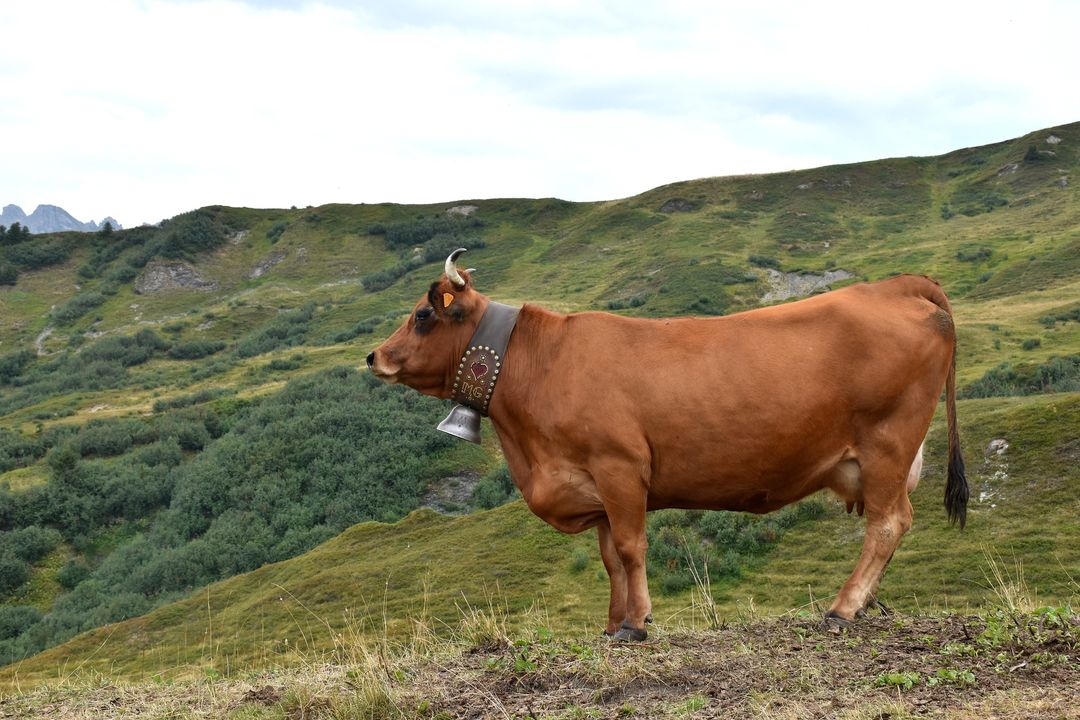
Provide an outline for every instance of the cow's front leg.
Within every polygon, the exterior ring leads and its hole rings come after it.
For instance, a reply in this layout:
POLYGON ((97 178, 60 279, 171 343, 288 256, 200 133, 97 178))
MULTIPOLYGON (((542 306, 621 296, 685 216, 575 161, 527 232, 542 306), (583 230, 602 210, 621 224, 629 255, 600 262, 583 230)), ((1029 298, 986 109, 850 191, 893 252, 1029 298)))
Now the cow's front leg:
POLYGON ((609 578, 610 588, 610 595, 608 621, 604 633, 608 636, 616 636, 627 616, 627 575, 617 549, 609 523, 606 519, 597 525, 597 531, 601 556, 609 578))
POLYGON ((645 528, 645 511, 643 507, 636 513, 623 511, 627 515, 611 522, 613 539, 626 576, 626 607, 625 616, 614 638, 619 641, 643 641, 647 636, 645 625, 651 614, 651 601, 647 583, 646 560, 647 543, 645 528))
MULTIPOLYGON (((620 463, 593 472, 607 518, 607 524, 610 529, 610 542, 625 574, 626 595, 624 616, 614 636, 618 641, 641 641, 647 637, 645 625, 651 615, 651 601, 647 584, 646 561, 647 540, 646 529, 647 478, 635 475, 634 466, 620 463)), ((613 594, 616 587, 614 576, 612 582, 613 594)), ((609 616, 609 629, 612 620, 609 616)))

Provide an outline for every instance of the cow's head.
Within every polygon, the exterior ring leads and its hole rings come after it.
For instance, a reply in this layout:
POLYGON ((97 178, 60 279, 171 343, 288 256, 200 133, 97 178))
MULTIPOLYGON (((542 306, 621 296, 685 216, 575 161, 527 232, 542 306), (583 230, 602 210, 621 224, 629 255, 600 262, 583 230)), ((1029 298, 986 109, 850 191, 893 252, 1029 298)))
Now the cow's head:
POLYGON ((453 372, 487 307, 488 299, 473 289, 469 271, 459 270, 454 263, 465 248, 458 248, 446 259, 444 275, 430 286, 427 295, 418 302, 405 322, 383 343, 367 356, 367 364, 375 376, 388 383, 401 383, 426 394, 449 399, 453 381, 453 372))

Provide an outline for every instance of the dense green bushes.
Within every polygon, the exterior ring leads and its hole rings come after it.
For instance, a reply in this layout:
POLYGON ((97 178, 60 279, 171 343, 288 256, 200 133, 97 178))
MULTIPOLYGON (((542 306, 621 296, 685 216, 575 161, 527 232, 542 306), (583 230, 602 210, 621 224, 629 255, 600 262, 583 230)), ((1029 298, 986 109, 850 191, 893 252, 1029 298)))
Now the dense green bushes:
POLYGON ((420 252, 409 255, 393 266, 361 277, 361 283, 367 292, 374 292, 387 288, 407 273, 428 263, 441 262, 454 250, 460 247, 468 249, 479 249, 485 247, 485 243, 480 239, 449 235, 438 235, 425 242, 420 252))
POLYGON ((8 595, 18 589, 29 579, 31 570, 28 563, 12 556, 0 556, 0 596, 8 595))
POLYGON ((62 325, 70 324, 91 310, 105 303, 106 298, 101 292, 88 291, 77 294, 52 312, 52 317, 54 321, 62 325))
POLYGON ((218 340, 193 340, 185 342, 178 343, 169 348, 168 353, 168 357, 172 359, 183 360, 191 360, 203 358, 221 351, 226 347, 226 342, 218 340))
POLYGON ((70 256, 73 249, 73 244, 69 239, 60 238, 27 236, 25 240, 4 247, 2 254, 7 261, 21 269, 31 270, 50 266, 66 261, 70 256))
POLYGON ((314 303, 309 303, 301 308, 293 310, 282 311, 273 319, 242 338, 238 343, 235 352, 236 357, 241 358, 253 357, 283 347, 290 347, 302 344, 306 338, 310 322, 316 309, 314 303))
POLYGON ((478 237, 464 235, 466 231, 483 227, 484 221, 474 216, 458 216, 439 215, 430 217, 419 217, 413 220, 387 224, 375 224, 369 228, 369 233, 383 235, 386 248, 404 251, 399 262, 393 266, 361 277, 362 286, 369 292, 375 292, 388 287, 409 272, 425 264, 444 261, 451 252, 459 247, 477 249, 485 247, 485 243, 478 237), (419 252, 411 252, 413 247, 420 247, 419 252))
POLYGON ((204 208, 176 216, 162 223, 159 230, 144 247, 143 252, 133 257, 136 267, 141 267, 154 257, 161 257, 194 261, 199 253, 215 249, 225 242, 227 235, 225 227, 216 220, 214 209, 204 208))
POLYGON ((751 254, 748 258, 749 263, 758 267, 765 268, 769 268, 777 270, 781 269, 780 261, 773 257, 753 254, 751 254))
POLYGON ((471 497, 474 507, 489 509, 502 505, 515 499, 518 495, 517 489, 513 482, 507 466, 502 465, 484 476, 474 489, 471 497))
POLYGON ((129 368, 142 364, 164 351, 168 344, 151 329, 144 329, 132 336, 105 336, 75 352, 33 361, 33 355, 26 351, 0 357, 0 384, 15 385, 16 390, 0 396, 0 415, 39 401, 49 396, 77 390, 98 390, 119 387, 127 381, 129 368))
MULTIPOLYGON (((94 238, 90 257, 78 270, 78 274, 85 279, 92 279, 97 277, 127 250, 145 245, 159 229, 149 226, 143 226, 119 232, 104 233, 99 231, 94 238)), ((127 282, 138 274, 133 268, 127 265, 122 265, 111 272, 109 279, 115 282, 127 282)))
POLYGON ((954 193, 949 204, 956 212, 971 217, 983 213, 991 212, 997 208, 1008 205, 1008 198, 1001 194, 998 189, 989 186, 985 184, 963 186, 954 193))
POLYGON ((276 243, 288 228, 288 223, 284 221, 281 221, 276 223, 267 231, 266 236, 271 243, 276 243))
MULTIPOLYGON (((454 442, 436 431, 414 432, 416 427, 431 428, 441 416, 440 403, 344 367, 293 380, 281 393, 253 405, 235 404, 232 416, 221 416, 205 406, 183 408, 153 419, 105 420, 43 435, 38 441, 46 446, 49 483, 16 493, 0 488, 0 527, 18 548, 45 547, 30 526, 46 527, 53 544, 61 537, 78 551, 88 551, 102 534, 124 526, 141 529, 93 568, 77 560, 63 567, 57 581, 70 591, 58 597, 51 611, 5 639, 0 631, 0 661, 16 659, 62 641, 83 630, 136 615, 206 583, 300 554, 362 520, 396 520, 416 507, 422 490, 435 476, 431 458, 454 442), (184 451, 196 453, 193 459, 184 463, 184 451)), ((0 555, 13 561, 0 564, 0 588, 15 589, 25 581, 27 550, 6 552, 0 539, 0 555)), ((15 448, 17 438, 0 435, 6 447, 15 448)))
POLYGON ((45 453, 45 448, 41 438, 23 436, 22 434, 5 429, 0 427, 0 473, 6 472, 12 469, 30 464, 40 458, 45 453))
POLYGON ((0 557, 13 557, 28 563, 36 563, 51 552, 61 542, 61 534, 53 528, 44 528, 34 525, 0 533, 0 557))
POLYGON ((377 292, 387 288, 410 271, 419 267, 423 264, 418 257, 412 257, 391 267, 365 275, 360 279, 365 290, 369 292, 377 292))
POLYGON ((56 579, 59 585, 66 590, 70 590, 74 588, 83 581, 89 578, 91 571, 89 566, 84 562, 73 558, 67 561, 60 569, 57 573, 56 579))
POLYGON ((33 352, 27 349, 21 349, 0 356, 0 384, 8 384, 22 373, 26 366, 30 363, 34 356, 33 352))
POLYGON ((649 514, 647 532, 649 545, 648 558, 651 576, 665 593, 675 593, 691 587, 694 581, 690 566, 691 561, 701 574, 707 568, 710 579, 714 582, 725 579, 738 579, 747 565, 774 545, 785 530, 803 521, 815 519, 825 513, 825 505, 819 500, 812 498, 764 516, 756 516, 745 513, 700 511, 664 510, 649 514))
MULTIPOLYGON (((0 606, 0 640, 6 640, 17 636, 26 628, 41 620, 42 613, 32 606, 0 606)), ((5 658, 0 658, 1 662, 5 658)))
POLYGON ((336 343, 343 343, 362 335, 372 334, 384 322, 388 320, 393 320, 403 314, 399 311, 392 311, 382 315, 378 315, 366 318, 356 323, 352 328, 329 335, 321 341, 323 344, 336 343))
POLYGON ((369 227, 368 232, 374 235, 383 235, 386 247, 390 249, 401 249, 425 244, 438 235, 458 236, 467 231, 485 226, 483 220, 475 215, 466 216, 441 214, 428 217, 418 217, 411 220, 389 223, 376 223, 369 227))
POLYGON ((57 238, 31 235, 29 228, 16 222, 9 228, 0 225, 0 285, 14 285, 17 281, 20 270, 30 270, 42 268, 63 262, 69 258, 73 248, 70 242, 57 238))
POLYGON ((0 597, 10 594, 20 588, 30 577, 32 564, 39 561, 52 551, 60 543, 61 535, 54 529, 32 525, 11 531, 0 532, 0 597))
POLYGON ((978 398, 1036 394, 1040 393, 1080 391, 1080 354, 1061 357, 1053 357, 1040 364, 1019 364, 1015 366, 1007 362, 1001 364, 985 373, 983 377, 961 389, 959 398, 978 398))

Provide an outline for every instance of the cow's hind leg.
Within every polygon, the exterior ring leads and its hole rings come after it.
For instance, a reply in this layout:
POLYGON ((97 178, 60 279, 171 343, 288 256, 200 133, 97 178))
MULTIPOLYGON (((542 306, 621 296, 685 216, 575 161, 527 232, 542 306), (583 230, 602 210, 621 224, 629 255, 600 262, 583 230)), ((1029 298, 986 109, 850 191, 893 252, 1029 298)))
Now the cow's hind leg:
POLYGON ((881 578, 901 539, 911 527, 913 512, 907 493, 910 463, 879 462, 863 465, 863 498, 867 522, 863 548, 856 568, 837 596, 826 616, 826 622, 835 627, 845 626, 864 612, 867 607, 875 602, 874 596, 881 578))
POLYGON ((601 556, 609 578, 610 588, 609 615, 604 634, 608 636, 614 636, 620 629, 626 617, 627 599, 627 576, 626 571, 619 556, 610 526, 606 519, 597 525, 597 530, 601 556))

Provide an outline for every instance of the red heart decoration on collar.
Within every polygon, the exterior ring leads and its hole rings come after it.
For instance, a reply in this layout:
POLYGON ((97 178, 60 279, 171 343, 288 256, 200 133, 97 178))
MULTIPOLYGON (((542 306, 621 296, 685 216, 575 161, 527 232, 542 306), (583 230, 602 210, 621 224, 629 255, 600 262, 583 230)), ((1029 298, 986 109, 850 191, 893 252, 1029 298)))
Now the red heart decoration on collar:
POLYGON ((478 380, 484 377, 488 373, 489 369, 488 365, 482 362, 474 362, 471 366, 471 371, 474 377, 478 380))

